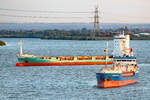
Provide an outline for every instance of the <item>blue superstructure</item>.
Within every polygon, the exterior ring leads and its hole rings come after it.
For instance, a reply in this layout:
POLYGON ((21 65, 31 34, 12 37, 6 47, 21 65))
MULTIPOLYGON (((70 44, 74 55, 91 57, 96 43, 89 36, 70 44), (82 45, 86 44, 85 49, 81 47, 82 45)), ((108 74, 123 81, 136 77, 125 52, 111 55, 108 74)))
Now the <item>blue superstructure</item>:
POLYGON ((116 59, 136 59, 136 57, 132 56, 129 57, 127 56, 123 57, 113 57, 114 61, 116 59))

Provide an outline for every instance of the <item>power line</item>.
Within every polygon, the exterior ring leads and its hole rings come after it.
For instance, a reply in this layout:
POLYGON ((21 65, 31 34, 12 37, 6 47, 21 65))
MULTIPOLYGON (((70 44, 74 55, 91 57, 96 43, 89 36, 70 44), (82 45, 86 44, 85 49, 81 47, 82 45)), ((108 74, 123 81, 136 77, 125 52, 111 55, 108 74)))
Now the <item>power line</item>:
POLYGON ((14 9, 0 8, 0 10, 8 11, 12 11, 23 12, 32 12, 45 13, 95 13, 91 11, 89 12, 77 12, 63 11, 48 11, 34 10, 22 10, 14 9))
POLYGON ((30 16, 16 15, 12 15, 4 14, 0 14, 0 16, 11 17, 17 17, 30 18, 37 18, 50 19, 71 19, 69 18, 77 19, 81 19, 90 18, 94 18, 92 17, 51 17, 37 16, 30 16))
MULTIPOLYGON (((0 16, 9 17, 14 17, 18 18, 16 17, 27 18, 34 18, 47 19, 94 19, 94 17, 52 17, 46 16, 48 17, 42 16, 31 16, 17 15, 4 14, 0 14, 0 16)), ((113 20, 121 22, 126 22, 128 18, 129 17, 122 17, 121 19, 117 18, 110 18, 113 20)), ((144 19, 150 19, 149 17, 144 17, 144 19)), ((134 17, 135 18, 141 18, 139 17, 134 17)), ((131 19, 131 16, 130 17, 131 19)), ((132 18, 133 18, 133 17, 132 17, 132 18)))
MULTIPOLYGON (((17 15, 4 14, 0 14, 0 16, 10 17, 14 17, 29 18, 34 18, 49 19, 84 19, 91 18, 89 19, 93 18, 94 20, 94 17, 56 17, 42 16, 31 16, 17 15)), ((94 13, 94 11, 92 12, 76 12, 62 11, 48 11, 34 10, 22 10, 14 9, 0 8, 0 10, 6 11, 10 11, 23 12, 31 12, 46 13, 71 13, 69 14, 73 13, 71 14, 76 13, 76 14, 79 13, 84 13, 82 14, 90 13, 94 13)), ((117 16, 116 18, 112 18, 114 20, 122 21, 128 19, 128 18, 131 19, 131 18, 138 19, 142 19, 140 18, 148 20, 150 19, 150 17, 139 17, 135 16, 123 15, 125 16, 117 14, 117 16), (121 20, 118 18, 117 17, 120 17, 122 19, 124 20, 121 20)), ((116 14, 112 13, 111 16, 116 16, 116 14)))

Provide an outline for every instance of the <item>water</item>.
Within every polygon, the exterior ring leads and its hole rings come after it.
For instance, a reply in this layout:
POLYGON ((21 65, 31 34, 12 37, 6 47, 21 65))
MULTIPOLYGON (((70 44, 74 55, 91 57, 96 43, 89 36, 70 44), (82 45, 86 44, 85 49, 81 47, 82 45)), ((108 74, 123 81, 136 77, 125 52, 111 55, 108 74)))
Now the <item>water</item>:
MULTIPOLYGON (((16 67, 15 65, 17 61, 17 56, 19 53, 19 48, 18 43, 20 39, 5 39, 0 39, 8 43, 6 47, 0 47, 0 100, 150 100, 150 76, 149 78, 150 71, 150 51, 149 47, 150 45, 150 41, 131 41, 131 45, 137 57, 139 65, 139 77, 136 84, 117 88, 100 89, 96 87, 97 83, 95 74, 102 66, 45 66, 23 67, 16 67)), ((29 39, 21 39, 23 42, 23 52, 26 53, 38 55, 43 56, 87 56, 104 55, 103 51, 105 46, 105 41, 81 41, 59 40, 51 40, 29 39)), ((113 41, 109 41, 110 52, 112 51, 113 41)))

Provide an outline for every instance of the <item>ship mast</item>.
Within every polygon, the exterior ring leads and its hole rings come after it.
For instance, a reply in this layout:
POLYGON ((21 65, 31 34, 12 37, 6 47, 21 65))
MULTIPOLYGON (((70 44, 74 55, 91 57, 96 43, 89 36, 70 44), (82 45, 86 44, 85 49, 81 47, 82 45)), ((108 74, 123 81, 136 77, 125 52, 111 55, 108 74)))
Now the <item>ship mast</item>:
POLYGON ((106 43, 105 55, 106 57, 105 56, 106 62, 106 66, 104 67, 107 67, 107 62, 108 50, 108 40, 106 43))
POLYGON ((22 46, 22 41, 21 39, 19 43, 20 49, 20 56, 23 55, 22 46))

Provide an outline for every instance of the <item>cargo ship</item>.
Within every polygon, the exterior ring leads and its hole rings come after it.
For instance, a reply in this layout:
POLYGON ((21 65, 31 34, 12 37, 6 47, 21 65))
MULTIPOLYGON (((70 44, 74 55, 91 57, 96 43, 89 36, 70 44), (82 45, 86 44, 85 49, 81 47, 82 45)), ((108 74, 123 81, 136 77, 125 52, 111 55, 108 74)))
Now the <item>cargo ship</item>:
POLYGON ((106 64, 106 60, 107 60, 107 64, 113 64, 113 57, 111 56, 108 57, 104 56, 85 56, 69 57, 44 57, 33 55, 27 54, 23 54, 22 47, 22 42, 21 40, 19 44, 20 46, 20 53, 18 57, 18 59, 19 63, 16 63, 16 66, 62 66, 69 65, 67 66, 76 65, 104 65, 106 64))
MULTIPOLYGON (((97 87, 102 88, 106 88, 119 87, 127 85, 136 83, 136 79, 138 78, 138 65, 136 61, 136 57, 133 54, 132 50, 129 46, 130 41, 129 37, 131 36, 122 34, 118 36, 115 36, 114 41, 114 49, 113 53, 114 57, 113 58, 114 62, 112 66, 111 67, 106 65, 105 67, 101 68, 101 70, 100 71, 96 73, 97 81, 97 87)), ((108 49, 105 50, 108 52, 108 49)))

